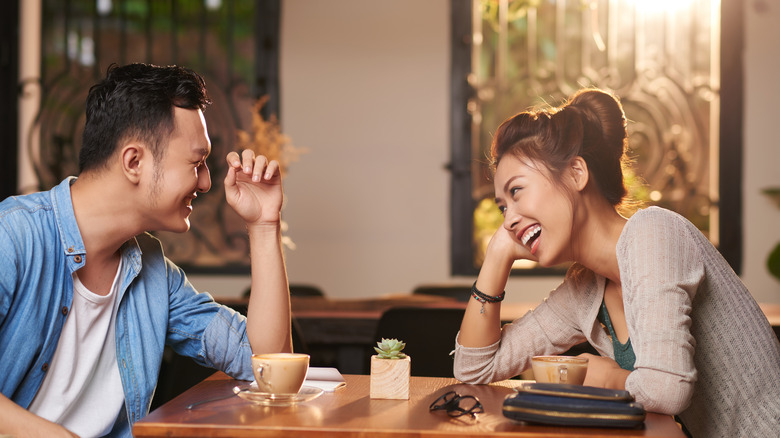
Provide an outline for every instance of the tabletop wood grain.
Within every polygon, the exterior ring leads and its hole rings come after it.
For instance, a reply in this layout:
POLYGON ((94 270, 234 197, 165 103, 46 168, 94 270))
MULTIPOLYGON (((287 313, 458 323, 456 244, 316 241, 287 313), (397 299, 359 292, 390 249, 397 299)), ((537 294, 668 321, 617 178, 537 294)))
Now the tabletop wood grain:
POLYGON ((341 438, 428 437, 444 438, 451 437, 615 437, 620 436, 653 437, 683 437, 682 432, 670 416, 649 413, 642 430, 556 427, 521 424, 506 419, 501 412, 502 401, 520 381, 506 381, 488 385, 467 385, 450 378, 412 377, 409 400, 386 400, 369 398, 369 375, 345 375, 347 385, 333 393, 326 393, 314 400, 289 407, 266 407, 253 404, 238 397, 234 397, 203 404, 191 410, 184 408, 190 403, 230 394, 234 386, 248 383, 231 379, 222 373, 217 373, 148 415, 133 427, 134 437, 192 436, 209 437, 337 437, 341 438), (485 406, 485 413, 474 419, 467 417, 451 418, 443 411, 429 412, 428 408, 432 401, 447 390, 454 390, 463 395, 476 395, 485 406))

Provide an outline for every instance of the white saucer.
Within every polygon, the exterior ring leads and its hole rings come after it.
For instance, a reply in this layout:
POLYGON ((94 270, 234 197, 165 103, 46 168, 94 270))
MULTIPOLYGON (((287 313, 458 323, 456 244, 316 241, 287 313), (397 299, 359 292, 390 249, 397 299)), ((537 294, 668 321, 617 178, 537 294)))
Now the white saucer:
POLYGON ((242 390, 237 393, 238 396, 253 403, 266 406, 288 406, 312 400, 320 396, 324 391, 319 388, 308 386, 303 386, 297 394, 275 394, 257 391, 254 387, 242 390))

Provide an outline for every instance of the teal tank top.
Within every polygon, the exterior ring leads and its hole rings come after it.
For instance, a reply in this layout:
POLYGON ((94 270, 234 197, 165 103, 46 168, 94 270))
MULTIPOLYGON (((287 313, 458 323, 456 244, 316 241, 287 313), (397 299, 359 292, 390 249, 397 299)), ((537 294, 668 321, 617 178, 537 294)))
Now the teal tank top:
POLYGON ((633 371, 636 358, 631 343, 630 337, 625 344, 620 342, 615 332, 609 316, 609 314, 603 299, 599 313, 598 319, 608 330, 611 337, 614 351, 615 360, 621 368, 629 371, 633 371))

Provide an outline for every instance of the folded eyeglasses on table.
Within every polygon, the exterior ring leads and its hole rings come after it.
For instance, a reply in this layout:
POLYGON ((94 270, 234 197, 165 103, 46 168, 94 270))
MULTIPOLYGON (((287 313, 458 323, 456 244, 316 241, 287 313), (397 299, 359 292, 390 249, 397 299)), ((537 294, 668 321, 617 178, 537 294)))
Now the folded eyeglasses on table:
POLYGON ((464 396, 454 391, 448 391, 436 399, 429 407, 429 411, 445 410, 450 417, 459 417, 465 415, 469 415, 474 419, 478 413, 484 413, 484 409, 481 403, 475 396, 469 395, 464 396))

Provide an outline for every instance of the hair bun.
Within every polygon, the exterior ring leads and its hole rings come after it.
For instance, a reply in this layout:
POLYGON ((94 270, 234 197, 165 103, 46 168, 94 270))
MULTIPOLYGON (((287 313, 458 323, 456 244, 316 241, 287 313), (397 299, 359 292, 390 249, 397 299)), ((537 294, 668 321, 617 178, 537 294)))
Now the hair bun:
POLYGON ((625 114, 617 98, 611 94, 597 89, 584 89, 574 94, 567 105, 577 109, 584 118, 584 124, 590 128, 599 131, 603 141, 602 147, 612 156, 621 157, 625 151, 627 135, 625 114))

